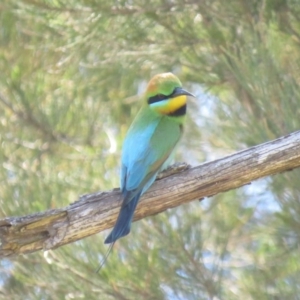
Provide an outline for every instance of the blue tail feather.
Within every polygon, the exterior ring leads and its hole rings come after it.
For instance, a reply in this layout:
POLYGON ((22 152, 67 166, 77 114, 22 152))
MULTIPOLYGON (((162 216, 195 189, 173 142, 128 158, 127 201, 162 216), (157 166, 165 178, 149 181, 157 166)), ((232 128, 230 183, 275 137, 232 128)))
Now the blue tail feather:
POLYGON ((141 194, 142 193, 138 193, 134 198, 127 203, 124 201, 125 205, 121 207, 116 223, 113 229, 109 235, 109 236, 105 239, 104 244, 113 243, 118 239, 122 237, 127 235, 130 232, 131 224, 134 213, 136 207, 141 194))

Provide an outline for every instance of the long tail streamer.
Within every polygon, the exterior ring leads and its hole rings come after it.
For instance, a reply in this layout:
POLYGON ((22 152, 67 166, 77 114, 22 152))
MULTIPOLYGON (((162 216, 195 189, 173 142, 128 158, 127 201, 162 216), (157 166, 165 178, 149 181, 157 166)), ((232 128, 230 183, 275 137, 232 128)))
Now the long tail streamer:
POLYGON ((109 256, 113 249, 113 247, 115 243, 116 242, 114 242, 110 244, 108 249, 102 261, 99 265, 98 267, 95 271, 95 273, 100 273, 98 272, 102 269, 106 262, 109 256))

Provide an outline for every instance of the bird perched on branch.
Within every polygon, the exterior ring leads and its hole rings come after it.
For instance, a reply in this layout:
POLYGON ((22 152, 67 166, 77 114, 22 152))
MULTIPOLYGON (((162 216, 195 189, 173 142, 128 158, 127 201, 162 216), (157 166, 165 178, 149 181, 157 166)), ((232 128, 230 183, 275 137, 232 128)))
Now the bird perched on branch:
POLYGON ((130 231, 132 219, 138 202, 142 194, 152 185, 159 171, 166 167, 166 163, 170 157, 183 132, 183 126, 185 121, 187 101, 187 96, 195 97, 183 88, 179 79, 171 73, 163 73, 153 77, 148 84, 144 94, 142 106, 130 127, 127 134, 123 145, 121 173, 121 191, 123 200, 117 220, 113 229, 104 242, 107 244, 111 244, 108 252, 106 258, 116 240, 128 234, 130 231))

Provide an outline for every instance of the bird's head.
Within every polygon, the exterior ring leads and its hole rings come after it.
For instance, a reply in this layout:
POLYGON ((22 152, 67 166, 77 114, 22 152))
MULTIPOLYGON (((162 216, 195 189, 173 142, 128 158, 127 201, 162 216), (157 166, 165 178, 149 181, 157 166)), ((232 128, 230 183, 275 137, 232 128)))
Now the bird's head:
POLYGON ((150 108, 159 114, 177 117, 184 116, 186 112, 186 108, 187 96, 191 96, 194 97, 194 95, 183 89, 180 80, 176 76, 171 73, 164 73, 156 75, 152 78, 148 84, 146 91, 146 96, 147 102, 150 108))

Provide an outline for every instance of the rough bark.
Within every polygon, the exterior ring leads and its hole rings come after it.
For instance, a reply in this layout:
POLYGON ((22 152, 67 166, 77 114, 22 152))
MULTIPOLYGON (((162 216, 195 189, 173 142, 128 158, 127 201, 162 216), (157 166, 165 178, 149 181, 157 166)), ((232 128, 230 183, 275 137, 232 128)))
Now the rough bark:
MULTIPOLYGON (((134 219, 138 220, 148 216, 156 214, 196 199, 201 199, 245 185, 256 179, 290 170, 300 166, 300 131, 299 131, 270 142, 256 146, 223 158, 203 164, 193 168, 185 168, 185 170, 168 177, 157 180, 154 184, 142 198, 137 208, 134 219)), ((94 193, 82 196, 79 200, 64 208, 51 210, 22 217, 10 217, 0 220, 0 257, 8 257, 25 253, 56 248, 94 234, 113 226, 118 213, 121 202, 119 188, 111 191, 94 193)))

